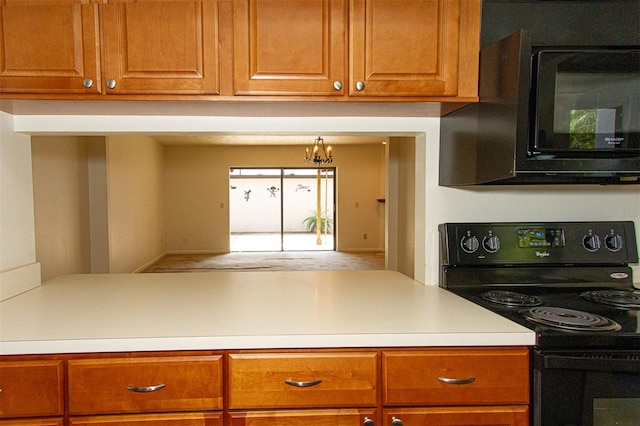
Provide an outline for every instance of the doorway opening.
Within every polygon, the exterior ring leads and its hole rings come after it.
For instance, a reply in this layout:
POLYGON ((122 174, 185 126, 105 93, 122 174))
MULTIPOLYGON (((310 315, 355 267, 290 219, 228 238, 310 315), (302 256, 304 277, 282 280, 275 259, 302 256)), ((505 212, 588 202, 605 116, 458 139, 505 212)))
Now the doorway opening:
POLYGON ((335 251, 336 222, 335 183, 336 168, 274 168, 234 167, 229 169, 230 252, 255 251, 335 251))

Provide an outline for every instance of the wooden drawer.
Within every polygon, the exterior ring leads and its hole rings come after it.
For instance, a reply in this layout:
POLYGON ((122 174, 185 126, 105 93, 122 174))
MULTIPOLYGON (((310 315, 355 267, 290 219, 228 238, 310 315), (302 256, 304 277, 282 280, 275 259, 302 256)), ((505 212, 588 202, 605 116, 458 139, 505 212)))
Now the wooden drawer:
POLYGON ((0 362, 0 418, 15 417, 58 416, 62 416, 64 411, 63 388, 63 361, 57 360, 49 361, 26 361, 0 362))
POLYGON ((63 418, 54 418, 46 419, 40 418, 42 419, 30 419, 16 420, 16 419, 0 421, 0 426, 63 426, 63 418))
POLYGON ((75 418, 71 418, 69 422, 69 426, 223 426, 223 417, 222 413, 183 413, 181 414, 126 415, 112 416, 94 416, 75 418))
POLYGON ((529 404, 529 361, 527 348, 482 348, 468 349, 456 348, 450 350, 442 349, 419 351, 386 351, 382 353, 383 376, 383 404, 399 406, 435 405, 523 404, 529 404), (453 383, 446 383, 447 379, 452 379, 453 383))
POLYGON ((392 426, 394 418, 400 420, 405 426, 420 425, 441 425, 454 426, 483 425, 488 426, 492 425, 509 426, 528 426, 529 421, 528 406, 490 406, 486 407, 448 407, 426 408, 396 409, 384 410, 382 426, 392 426))
POLYGON ((230 426, 272 426, 276 425, 299 426, 307 426, 311 425, 322 426, 360 426, 364 424, 365 419, 370 419, 375 422, 376 418, 375 409, 332 409, 330 410, 301 410, 238 412, 234 412, 230 413, 230 426))
POLYGON ((363 407, 376 405, 376 388, 378 356, 376 352, 343 353, 285 353, 229 354, 229 409, 271 408, 363 407), (291 382, 299 382, 297 386, 291 382))
POLYGON ((222 367, 221 356, 177 356, 171 357, 121 358, 108 359, 70 360, 68 364, 69 398, 69 411, 71 415, 86 414, 108 414, 146 412, 198 411, 218 410, 222 409, 222 367))

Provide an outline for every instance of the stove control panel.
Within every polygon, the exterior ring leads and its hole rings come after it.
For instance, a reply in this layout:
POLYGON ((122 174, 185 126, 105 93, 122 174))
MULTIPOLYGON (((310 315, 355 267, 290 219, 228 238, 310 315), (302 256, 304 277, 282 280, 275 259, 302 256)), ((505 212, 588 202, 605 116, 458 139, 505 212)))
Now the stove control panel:
POLYGON ((638 255, 634 223, 630 221, 605 222, 510 223, 449 223, 440 225, 439 229, 441 237, 441 253, 443 264, 449 265, 464 264, 532 264, 537 263, 560 264, 624 264, 638 262, 638 255))

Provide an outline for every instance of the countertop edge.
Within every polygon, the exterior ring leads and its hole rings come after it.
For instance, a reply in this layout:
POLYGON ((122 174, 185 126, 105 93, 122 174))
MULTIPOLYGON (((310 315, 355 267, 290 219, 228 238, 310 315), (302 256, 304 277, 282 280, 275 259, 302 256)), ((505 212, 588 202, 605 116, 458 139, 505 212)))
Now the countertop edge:
POLYGON ((353 348, 416 347, 453 347, 476 346, 535 346, 535 332, 518 333, 449 333, 403 334, 352 335, 244 336, 152 338, 75 340, 35 341, 22 341, 0 342, 0 355, 54 354, 73 353, 122 352, 209 350, 288 349, 353 348))

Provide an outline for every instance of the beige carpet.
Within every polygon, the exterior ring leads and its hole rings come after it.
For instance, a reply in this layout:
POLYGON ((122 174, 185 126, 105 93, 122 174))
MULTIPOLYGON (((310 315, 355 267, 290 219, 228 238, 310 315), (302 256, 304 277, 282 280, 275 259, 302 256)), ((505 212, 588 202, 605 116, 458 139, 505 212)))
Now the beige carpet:
POLYGON ((167 255, 143 271, 147 273, 170 272, 237 271, 284 271, 317 270, 385 270, 385 258, 384 253, 347 253, 332 251, 297 251, 295 252, 236 252, 224 254, 173 254, 167 255))

